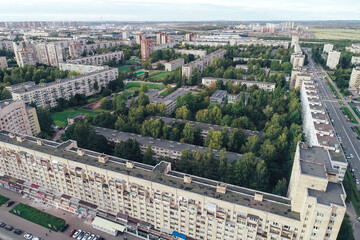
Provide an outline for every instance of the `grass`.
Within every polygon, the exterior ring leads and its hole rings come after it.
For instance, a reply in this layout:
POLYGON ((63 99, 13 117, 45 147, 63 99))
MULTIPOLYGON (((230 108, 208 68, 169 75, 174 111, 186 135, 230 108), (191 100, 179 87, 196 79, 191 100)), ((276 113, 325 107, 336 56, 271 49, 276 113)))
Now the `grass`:
POLYGON ((348 107, 342 107, 343 110, 347 116, 353 123, 358 124, 358 122, 354 116, 351 111, 348 107))
POLYGON ((333 28, 311 28, 310 31, 311 32, 314 34, 317 39, 321 39, 342 40, 346 39, 351 40, 358 40, 360 37, 360 31, 359 31, 355 29, 351 29, 333 28))
POLYGON ((327 82, 327 83, 329 86, 331 90, 338 100, 339 98, 340 100, 340 97, 338 93, 333 85, 333 84, 328 81, 327 82))
POLYGON ((166 90, 162 92, 161 91, 160 96, 166 97, 169 93, 168 90, 166 90))
MULTIPOLYGON (((162 90, 166 87, 164 85, 160 84, 149 83, 145 83, 149 89, 155 89, 162 90)), ((141 83, 137 82, 131 82, 127 84, 125 88, 128 89, 134 87, 140 88, 141 87, 141 83)))
POLYGON ((76 107, 72 108, 69 108, 61 112, 57 112, 50 115, 53 119, 56 126, 63 127, 67 126, 67 118, 70 117, 74 116, 77 114, 83 113, 84 114, 90 117, 93 117, 98 114, 102 112, 104 112, 107 110, 99 109, 92 110, 88 109, 84 109, 83 107, 76 107))
POLYGON ((353 203, 357 216, 360 216, 360 193, 357 188, 356 184, 352 175, 349 168, 348 168, 345 174, 343 182, 344 187, 347 195, 347 199, 348 199, 353 203))
POLYGON ((348 102, 348 103, 351 107, 355 113, 358 117, 359 118, 360 118, 360 114, 357 109, 357 108, 353 106, 351 102, 348 102))
POLYGON ((156 72, 158 73, 151 74, 150 79, 153 81, 163 81, 166 77, 167 75, 171 75, 171 73, 169 72, 156 72))
MULTIPOLYGON (((130 70, 131 65, 123 65, 118 67, 119 73, 120 71, 123 72, 129 72, 130 70)), ((141 68, 142 67, 134 65, 134 70, 137 70, 141 68)))
POLYGON ((61 227, 65 225, 65 220, 52 215, 32 207, 21 203, 17 205, 11 210, 9 212, 13 214, 35 223, 49 229, 53 230, 57 232, 61 227), (20 211, 20 214, 19 214, 15 211, 20 211), (55 226, 56 228, 52 227, 55 226), (51 226, 48 225, 50 224, 51 226))
POLYGON ((356 132, 359 137, 360 135, 360 127, 358 126, 354 126, 355 132, 356 132))
POLYGON ((1 195, 0 196, 0 206, 7 202, 7 201, 10 199, 1 195))

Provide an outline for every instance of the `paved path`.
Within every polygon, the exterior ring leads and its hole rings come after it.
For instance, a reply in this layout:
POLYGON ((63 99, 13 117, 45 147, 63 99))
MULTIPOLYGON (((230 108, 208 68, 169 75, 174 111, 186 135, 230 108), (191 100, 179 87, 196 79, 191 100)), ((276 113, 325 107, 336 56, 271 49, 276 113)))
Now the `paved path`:
POLYGON ((41 226, 21 218, 15 215, 9 213, 9 211, 14 205, 8 209, 5 204, 0 207, 0 221, 10 225, 16 228, 23 230, 25 232, 20 237, 16 235, 12 232, 9 232, 4 229, 0 228, 0 238, 6 240, 19 239, 23 240, 22 236, 27 232, 32 233, 32 234, 45 240, 58 240, 69 239, 68 234, 73 228, 79 229, 96 234, 101 236, 107 240, 122 240, 126 235, 129 240, 138 240, 142 239, 129 234, 125 234, 122 236, 115 237, 101 231, 95 229, 89 224, 85 223, 85 219, 80 219, 75 215, 65 211, 56 208, 52 206, 43 204, 27 198, 22 198, 21 195, 6 189, 0 188, 0 194, 9 198, 17 203, 23 203, 44 211, 48 213, 64 219, 70 226, 65 232, 53 232, 49 233, 49 230, 41 226))
POLYGON ((352 223, 352 226, 354 230, 354 232, 353 234, 355 238, 355 240, 360 240, 360 222, 355 218, 357 218, 356 215, 355 210, 353 206, 352 202, 346 204, 347 208, 347 210, 346 212, 349 216, 352 223))

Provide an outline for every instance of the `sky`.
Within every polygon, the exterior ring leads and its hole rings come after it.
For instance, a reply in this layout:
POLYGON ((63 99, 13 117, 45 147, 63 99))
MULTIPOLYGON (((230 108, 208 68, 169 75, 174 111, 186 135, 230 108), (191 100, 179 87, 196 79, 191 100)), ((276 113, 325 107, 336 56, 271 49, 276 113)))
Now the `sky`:
POLYGON ((360 0, 175 0, 67 0, 0 0, 0 21, 99 21, 101 17, 104 21, 108 20, 119 21, 214 21, 218 20, 237 21, 286 20, 360 20, 360 0))

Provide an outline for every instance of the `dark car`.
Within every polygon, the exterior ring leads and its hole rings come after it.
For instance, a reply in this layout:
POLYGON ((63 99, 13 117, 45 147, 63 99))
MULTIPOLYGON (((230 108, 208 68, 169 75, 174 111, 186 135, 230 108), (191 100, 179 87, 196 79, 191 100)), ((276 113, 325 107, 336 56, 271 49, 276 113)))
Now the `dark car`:
POLYGON ((63 232, 69 227, 69 224, 65 224, 64 226, 60 228, 60 231, 63 232))
POLYGON ((23 233, 23 231, 19 229, 15 229, 14 232, 15 234, 19 235, 23 233))
POLYGON ((6 224, 1 222, 0 225, 1 228, 3 228, 7 225, 6 224))
POLYGON ((13 206, 12 205, 16 202, 13 201, 11 201, 7 203, 7 207, 13 206))
POLYGON ((77 230, 76 229, 72 229, 69 233, 68 236, 71 237, 72 237, 77 230))
POLYGON ((357 138, 358 139, 360 140, 360 137, 358 135, 357 138))
POLYGON ((5 229, 9 231, 13 230, 13 227, 11 225, 7 225, 6 224, 5 229))

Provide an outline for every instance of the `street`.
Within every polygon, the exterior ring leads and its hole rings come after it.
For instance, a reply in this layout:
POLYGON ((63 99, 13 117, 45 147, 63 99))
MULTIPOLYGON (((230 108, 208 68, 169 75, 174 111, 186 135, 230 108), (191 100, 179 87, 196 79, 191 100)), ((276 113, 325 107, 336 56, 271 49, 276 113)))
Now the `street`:
POLYGON ((6 189, 0 188, 0 195, 5 196, 16 202, 14 205, 8 208, 5 202, 0 208, 0 221, 19 229, 25 232, 20 235, 13 234, 13 231, 8 231, 3 228, 0 228, 0 239, 7 240, 20 240, 24 240, 23 235, 26 233, 31 233, 35 236, 39 237, 44 240, 56 240, 69 239, 68 234, 73 228, 79 229, 99 235, 107 240, 123 240, 125 235, 129 240, 140 240, 141 238, 132 235, 126 234, 115 237, 108 234, 104 232, 94 229, 90 223, 85 221, 83 218, 79 219, 77 215, 43 204, 27 198, 21 198, 21 195, 6 189), (17 203, 22 203, 27 204, 38 209, 43 210, 48 213, 64 219, 66 223, 70 225, 68 229, 64 232, 57 232, 51 231, 51 234, 48 229, 36 224, 9 213, 9 212, 17 203))
MULTIPOLYGON (((356 125, 354 123, 348 122, 341 110, 341 106, 339 102, 340 101, 347 105, 348 102, 337 99, 324 79, 322 74, 326 74, 326 73, 321 66, 315 66, 313 61, 308 52, 305 49, 305 53, 308 54, 309 66, 309 71, 313 73, 313 77, 317 84, 319 95, 330 118, 333 123, 334 128, 342 144, 344 152, 346 156, 353 154, 354 158, 347 159, 351 167, 355 170, 354 173, 357 179, 360 179, 360 140, 358 140, 356 132, 352 131, 351 127, 356 125)), ((355 239, 360 239, 360 224, 357 220, 355 211, 351 203, 347 205, 347 213, 350 217, 353 224, 354 234, 355 239)))

